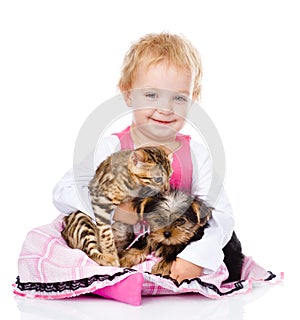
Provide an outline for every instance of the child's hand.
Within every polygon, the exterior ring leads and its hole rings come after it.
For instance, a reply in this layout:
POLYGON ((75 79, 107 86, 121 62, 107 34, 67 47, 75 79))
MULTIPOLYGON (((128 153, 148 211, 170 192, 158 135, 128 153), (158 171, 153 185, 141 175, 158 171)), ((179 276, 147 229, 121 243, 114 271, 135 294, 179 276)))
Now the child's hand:
POLYGON ((136 224, 138 221, 138 216, 133 207, 131 201, 126 202, 122 203, 115 209, 113 220, 132 225, 136 224))
POLYGON ((170 277, 174 279, 179 283, 185 279, 190 279, 200 277, 202 274, 203 268, 183 259, 179 258, 175 258, 177 259, 172 264, 170 277))

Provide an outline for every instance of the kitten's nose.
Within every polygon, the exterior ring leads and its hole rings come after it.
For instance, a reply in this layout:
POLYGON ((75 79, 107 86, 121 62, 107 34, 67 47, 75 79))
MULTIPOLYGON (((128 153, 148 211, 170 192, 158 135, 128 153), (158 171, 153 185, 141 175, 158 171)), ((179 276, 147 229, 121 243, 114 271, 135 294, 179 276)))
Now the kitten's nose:
POLYGON ((167 231, 165 231, 164 234, 165 238, 169 238, 171 236, 171 232, 167 231))
POLYGON ((169 184, 166 184, 163 189, 164 192, 168 192, 170 189, 170 188, 169 184))

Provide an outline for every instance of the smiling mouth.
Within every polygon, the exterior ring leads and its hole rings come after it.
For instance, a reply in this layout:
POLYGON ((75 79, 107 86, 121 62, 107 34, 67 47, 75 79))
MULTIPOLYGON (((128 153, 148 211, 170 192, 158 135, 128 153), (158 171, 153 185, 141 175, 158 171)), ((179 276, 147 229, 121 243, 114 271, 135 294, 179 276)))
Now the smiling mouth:
POLYGON ((173 121, 169 121, 159 120, 151 118, 151 120, 155 122, 155 123, 162 124, 169 124, 175 122, 173 121))

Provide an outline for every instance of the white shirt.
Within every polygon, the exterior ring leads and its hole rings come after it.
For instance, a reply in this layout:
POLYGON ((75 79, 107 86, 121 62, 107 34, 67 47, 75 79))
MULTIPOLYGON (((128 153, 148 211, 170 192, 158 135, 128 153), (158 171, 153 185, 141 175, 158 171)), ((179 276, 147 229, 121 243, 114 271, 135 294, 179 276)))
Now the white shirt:
MULTIPOLYGON (((222 263, 224 257, 222 249, 230 239, 232 234, 234 222, 231 206, 228 200, 221 182, 214 189, 214 195, 210 194, 213 171, 212 160, 207 149, 200 143, 191 139, 190 144, 191 154, 193 167, 192 188, 192 194, 197 195, 202 199, 206 200, 214 209, 212 218, 209 222, 209 227, 205 229, 204 235, 202 239, 188 245, 178 256, 199 266, 203 267, 206 273, 216 271, 222 263)), ((103 138, 97 146, 94 153, 88 156, 80 165, 75 167, 67 172, 54 188, 53 197, 53 201, 56 208, 62 213, 67 215, 77 210, 84 212, 94 218, 93 210, 89 198, 88 185, 93 176, 98 165, 111 154, 120 150, 120 143, 117 136, 112 135, 103 138)))

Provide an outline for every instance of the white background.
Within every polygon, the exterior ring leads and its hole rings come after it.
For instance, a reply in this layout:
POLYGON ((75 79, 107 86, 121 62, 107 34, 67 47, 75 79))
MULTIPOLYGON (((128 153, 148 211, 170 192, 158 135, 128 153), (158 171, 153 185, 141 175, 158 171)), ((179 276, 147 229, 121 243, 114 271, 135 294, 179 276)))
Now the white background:
MULTIPOLYGON (((268 315, 285 315, 286 304, 292 301, 296 278, 296 258, 300 251, 296 247, 299 224, 299 123, 300 51, 299 46, 300 14, 296 0, 208 1, 115 1, 61 1, 0 1, 0 47, 1 167, 1 242, 0 302, 8 311, 11 319, 35 319, 18 312, 10 287, 17 274, 17 259, 23 240, 30 229, 53 220, 58 213, 52 204, 52 191, 55 184, 72 165, 73 150, 78 131, 88 115, 100 104, 114 96, 124 55, 131 43, 147 33, 166 31, 182 34, 191 40, 201 53, 204 69, 202 105, 213 121, 222 137, 226 155, 226 189, 234 209, 237 231, 246 253, 267 269, 286 272, 285 286, 271 288, 260 300, 264 303, 247 304, 243 310, 245 319, 252 319, 268 315)), ((121 304, 106 302, 112 308, 121 304)), ((101 300, 102 309, 105 302, 101 300)))

